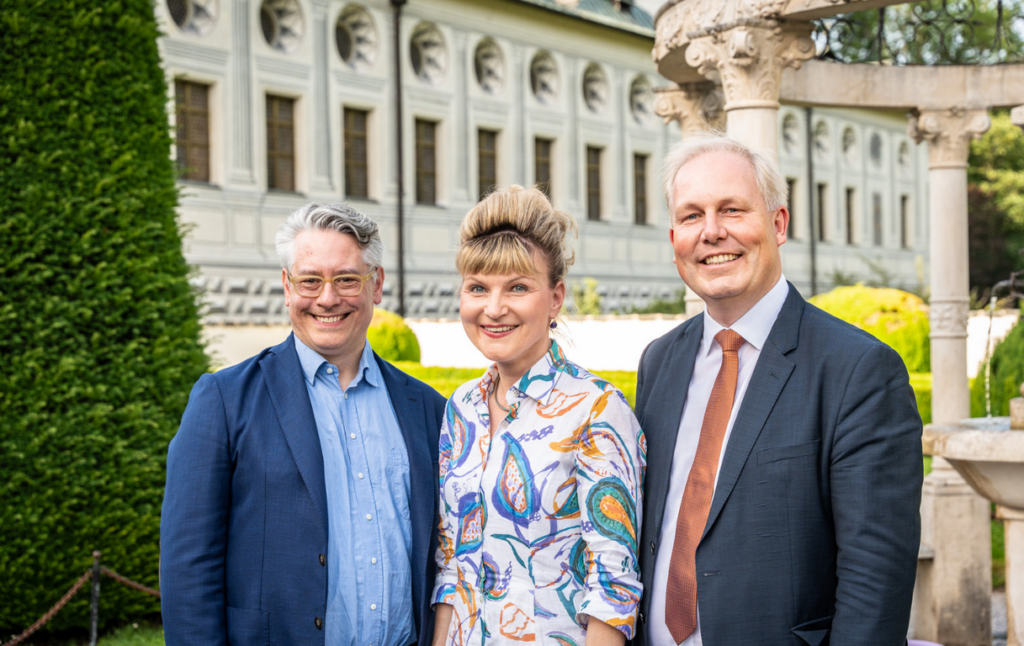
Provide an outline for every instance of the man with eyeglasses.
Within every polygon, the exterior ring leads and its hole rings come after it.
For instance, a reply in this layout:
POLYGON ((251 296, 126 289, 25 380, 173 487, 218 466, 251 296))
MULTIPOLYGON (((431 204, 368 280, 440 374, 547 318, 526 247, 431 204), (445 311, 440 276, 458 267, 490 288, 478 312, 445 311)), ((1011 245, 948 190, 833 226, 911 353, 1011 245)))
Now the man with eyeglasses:
POLYGON ((293 334, 285 341, 236 366, 202 377, 194 388, 178 433, 169 447, 161 532, 161 588, 165 639, 168 646, 203 645, 302 644, 403 646, 430 643, 434 620, 429 605, 434 576, 428 560, 437 547, 438 487, 438 436, 446 400, 433 390, 377 357, 365 337, 384 285, 383 248, 376 223, 347 206, 309 204, 292 213, 275 239, 293 334))

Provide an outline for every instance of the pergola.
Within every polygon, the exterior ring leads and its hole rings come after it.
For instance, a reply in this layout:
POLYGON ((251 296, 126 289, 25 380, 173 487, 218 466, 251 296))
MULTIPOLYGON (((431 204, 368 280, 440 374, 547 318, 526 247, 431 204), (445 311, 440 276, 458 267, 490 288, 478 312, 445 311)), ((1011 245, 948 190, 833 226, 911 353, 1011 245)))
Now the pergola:
MULTIPOLYGON (((970 416, 966 343, 969 311, 967 170, 970 139, 980 137, 990 126, 989 109, 1014 107, 1014 122, 1024 126, 1024 64, 1005 63, 1006 52, 992 52, 990 64, 952 65, 901 65, 896 51, 885 52, 884 7, 903 4, 905 0, 670 0, 657 12, 654 58, 660 73, 676 85, 658 89, 656 111, 667 120, 676 120, 685 135, 709 124, 724 125, 728 134, 750 145, 778 152, 778 112, 781 101, 811 106, 899 109, 908 112, 908 132, 916 141, 929 143, 930 312, 934 423, 952 423, 970 416), (848 20, 843 15, 867 9, 878 10, 878 55, 875 63, 829 61, 830 27, 848 20)), ((944 459, 936 457, 924 487, 922 507, 923 534, 913 621, 915 636, 949 646, 991 644, 989 503, 975 494, 944 459)), ((1003 30, 1015 29, 1001 2, 995 0, 1003 30)), ((956 20, 943 0, 940 9, 956 20)), ((973 5, 972 0, 959 0, 958 5, 973 5)))

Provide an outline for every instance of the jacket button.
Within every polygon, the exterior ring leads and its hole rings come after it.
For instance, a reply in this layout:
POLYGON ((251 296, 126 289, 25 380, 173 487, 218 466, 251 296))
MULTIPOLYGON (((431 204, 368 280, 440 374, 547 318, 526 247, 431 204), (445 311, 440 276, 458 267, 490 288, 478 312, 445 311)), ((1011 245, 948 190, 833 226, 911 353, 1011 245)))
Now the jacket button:
POLYGON ((325 566, 326 562, 326 559, 324 554, 320 554, 319 557, 319 561, 322 566, 325 566))
POLYGON ((652 555, 656 553, 655 552, 656 546, 654 541, 651 541, 650 546, 650 550, 652 555))
POLYGON ((643 613, 641 612, 639 613, 638 614, 639 622, 641 623, 645 623, 645 617, 643 613))
POLYGON ((314 622, 316 626, 318 629, 322 629, 323 625, 323 621, 320 617, 316 617, 314 622))

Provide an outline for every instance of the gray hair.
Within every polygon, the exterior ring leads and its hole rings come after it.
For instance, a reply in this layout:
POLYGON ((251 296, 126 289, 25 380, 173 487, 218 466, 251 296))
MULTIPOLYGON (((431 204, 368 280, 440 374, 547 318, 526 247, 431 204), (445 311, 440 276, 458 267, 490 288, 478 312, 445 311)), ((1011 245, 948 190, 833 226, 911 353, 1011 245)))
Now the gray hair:
POLYGON ((369 218, 346 204, 334 204, 324 205, 309 203, 293 212, 282 226, 276 235, 275 244, 282 268, 290 271, 295 261, 294 241, 299 232, 306 231, 333 231, 353 236, 363 253, 363 261, 373 270, 382 266, 384 249, 381 239, 378 225, 369 218))
POLYGON ((679 172, 684 165, 702 155, 715 152, 727 152, 740 156, 751 164, 758 190, 766 205, 768 212, 774 212, 787 203, 788 187, 780 171, 774 156, 767 152, 753 149, 738 141, 718 132, 706 132, 686 137, 672 148, 666 156, 663 165, 664 187, 667 202, 671 213, 673 206, 672 201, 673 185, 679 172))

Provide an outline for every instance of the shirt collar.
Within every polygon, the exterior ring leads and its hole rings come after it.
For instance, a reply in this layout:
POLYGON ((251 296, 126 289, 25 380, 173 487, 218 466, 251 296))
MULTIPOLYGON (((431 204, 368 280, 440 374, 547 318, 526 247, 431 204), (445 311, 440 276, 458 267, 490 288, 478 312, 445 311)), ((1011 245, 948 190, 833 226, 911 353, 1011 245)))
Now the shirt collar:
MULTIPOLYGON (((781 310, 788 295, 789 286, 784 274, 772 289, 734 323, 730 328, 740 335, 744 340, 759 351, 762 349, 781 310)), ((702 352, 705 356, 710 352, 714 344, 714 338, 717 333, 726 328, 716 321, 705 311, 703 336, 702 341, 702 352)))
MULTIPOLYGON (((550 348, 523 376, 513 387, 519 395, 531 397, 542 404, 547 404, 554 387, 558 373, 563 373, 575 376, 578 372, 575 366, 568 361, 557 342, 552 339, 550 348)), ((496 363, 492 365, 478 383, 472 394, 474 403, 480 403, 485 401, 498 375, 496 363)))
MULTIPOLYGON (((299 337, 295 335, 295 345, 304 377, 308 384, 312 385, 318 372, 331 364, 315 351, 308 347, 299 337)), ((372 349, 369 342, 365 342, 356 376, 350 384, 350 388, 363 381, 374 387, 379 387, 382 377, 379 367, 374 359, 372 349)))

